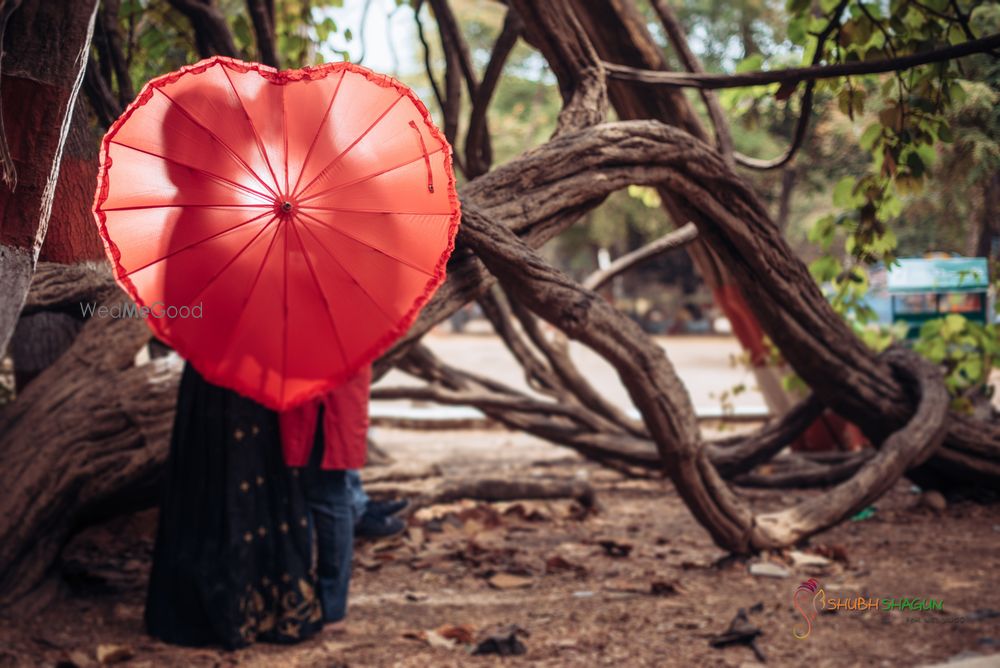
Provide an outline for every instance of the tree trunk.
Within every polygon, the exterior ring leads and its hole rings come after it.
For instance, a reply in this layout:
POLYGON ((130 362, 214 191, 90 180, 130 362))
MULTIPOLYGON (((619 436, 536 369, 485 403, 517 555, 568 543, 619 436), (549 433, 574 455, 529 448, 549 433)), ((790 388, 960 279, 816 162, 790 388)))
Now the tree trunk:
POLYGON ((46 0, 26 0, 20 4, 8 1, 4 9, 15 7, 6 27, 0 64, 0 111, 2 118, 0 141, 9 151, 16 174, 10 182, 0 185, 0 285, 4 286, 5 296, 0 302, 0 351, 5 349, 16 324, 48 226, 65 142, 86 64, 97 8, 97 0, 76 0, 70 4, 46 0))
MULTIPOLYGON (((0 497, 0 605, 11 603, 34 588, 48 571, 66 540, 80 527, 105 517, 150 504, 165 460, 179 374, 177 358, 160 358, 140 367, 133 364, 137 352, 150 339, 149 330, 141 319, 94 318, 88 320, 68 349, 0 413, 0 487, 4 492, 0 497)), ((44 263, 39 266, 26 307, 28 314, 54 313, 81 299, 109 305, 128 301, 107 275, 82 266, 72 267, 44 263)))
POLYGON ((105 256, 103 243, 98 232, 91 209, 98 170, 100 134, 91 121, 91 107, 85 95, 80 95, 74 110, 72 121, 64 147, 48 229, 39 256, 39 260, 64 264, 71 264, 88 260, 103 261, 105 256))

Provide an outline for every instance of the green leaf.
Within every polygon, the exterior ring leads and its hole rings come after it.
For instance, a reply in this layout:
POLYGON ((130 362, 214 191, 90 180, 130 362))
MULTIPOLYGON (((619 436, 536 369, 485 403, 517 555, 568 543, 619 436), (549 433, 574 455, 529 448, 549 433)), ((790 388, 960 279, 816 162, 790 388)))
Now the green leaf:
POLYGON ((937 363, 941 363, 945 358, 947 354, 947 349, 945 341, 942 339, 936 339, 928 343, 920 352, 931 361, 937 363))
POLYGON ((810 389, 801 377, 795 374, 790 374, 782 377, 781 382, 782 388, 787 392, 791 394, 804 394, 810 389))
POLYGON ((967 41, 966 35, 959 25, 955 24, 955 25, 950 26, 947 32, 947 39, 950 45, 958 45, 967 41))
POLYGON ((807 19, 802 16, 798 16, 789 22, 787 29, 787 35, 790 41, 798 45, 802 45, 806 42, 807 34, 807 19))
POLYGON ((640 186, 632 185, 627 188, 628 195, 642 202, 645 207, 654 209, 658 209, 661 205, 661 199, 656 189, 648 186, 640 186))
POLYGON ((973 357, 966 360, 959 365, 958 371, 973 383, 977 383, 983 379, 983 364, 981 359, 977 357, 973 357))
POLYGON ((809 266, 809 271, 818 283, 822 283, 832 281, 836 276, 840 274, 842 269, 840 261, 836 258, 830 255, 826 255, 812 262, 809 266))
POLYGON ((831 244, 836 230, 836 219, 832 214, 819 218, 809 229, 807 235, 810 242, 819 244, 826 251, 831 244))
POLYGON ((920 11, 911 5, 902 19, 903 24, 915 32, 920 30, 928 20, 926 16, 920 11))
POLYGON ((760 54, 753 54, 738 63, 735 68, 735 72, 738 73, 755 72, 761 70, 763 63, 763 56, 760 54))
POLYGON ((941 329, 941 336, 948 338, 962 331, 965 327, 967 321, 963 316, 956 314, 948 314, 944 319, 944 323, 941 329))
POLYGON ((873 149, 877 140, 881 138, 883 130, 882 124, 877 123, 871 123, 862 135, 859 141, 859 145, 864 149, 869 151, 873 149))
POLYGON ((838 207, 843 208, 850 208, 856 205, 857 198, 853 195, 857 183, 854 177, 850 176, 846 176, 839 180, 834 188, 833 195, 833 204, 838 207))
POLYGON ((926 6, 939 13, 945 12, 948 8, 949 4, 949 0, 923 0, 922 4, 926 6))
POLYGON ((903 209, 903 200, 894 194, 888 193, 882 200, 879 205, 877 211, 877 217, 880 222, 886 222, 900 216, 903 209))
POLYGON ((958 81, 954 81, 949 85, 948 94, 950 99, 955 106, 960 106, 967 100, 967 95, 964 87, 958 81))
POLYGON ((921 144, 914 149, 919 155, 922 162, 926 169, 930 169, 933 165, 936 159, 937 155, 933 145, 929 144, 921 144))

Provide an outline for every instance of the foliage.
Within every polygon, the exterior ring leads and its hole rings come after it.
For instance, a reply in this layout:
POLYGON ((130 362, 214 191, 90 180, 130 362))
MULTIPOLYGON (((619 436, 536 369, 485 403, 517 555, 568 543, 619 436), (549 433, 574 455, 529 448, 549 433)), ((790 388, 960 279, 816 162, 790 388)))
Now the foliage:
MULTIPOLYGON (((831 302, 871 347, 880 350, 901 336, 901 330, 873 325, 876 316, 865 300, 868 289, 867 266, 880 260, 892 265, 899 246, 897 230, 905 231, 911 239, 913 227, 902 222, 922 203, 926 213, 920 230, 961 229, 958 225, 941 226, 942 217, 954 220, 955 213, 926 203, 962 199, 968 213, 968 192, 977 181, 996 174, 1000 124, 996 109, 996 67, 982 84, 963 79, 962 64, 942 63, 884 76, 824 81, 816 87, 836 97, 840 112, 867 122, 857 144, 871 156, 864 173, 842 177, 831 190, 835 211, 816 220, 808 236, 824 253, 809 266, 814 278, 828 289, 831 302), (930 179, 936 162, 946 165, 936 179, 930 179), (865 114, 866 104, 878 110, 865 114)), ((789 9, 795 17, 789 26, 789 35, 805 47, 804 60, 811 62, 818 48, 824 49, 819 58, 826 62, 888 58, 971 39, 973 23, 994 29, 997 5, 940 1, 923 3, 894 0, 887 7, 861 2, 823 2, 824 17, 812 16, 811 3, 789 0, 789 9), (814 34, 833 22, 836 37, 819 46, 814 34)), ((947 368, 949 388, 960 405, 973 393, 984 387, 996 354, 996 329, 978 325, 956 315, 930 321, 922 327, 915 349, 947 368)), ((970 66, 983 70, 983 59, 970 66)))
MULTIPOLYGON (((811 129, 787 176, 777 171, 747 174, 759 191, 777 206, 784 198, 796 212, 812 218, 803 235, 813 246, 801 251, 813 261, 809 267, 833 305, 870 346, 878 351, 906 335, 903 327, 879 326, 867 300, 869 267, 876 262, 892 263, 897 254, 920 254, 931 249, 973 253, 993 214, 985 191, 1000 172, 1000 120, 998 68, 988 55, 959 61, 925 66, 895 74, 833 79, 817 82, 811 110, 801 108, 801 96, 775 85, 720 91, 720 101, 733 119, 736 150, 765 158, 781 153, 802 113, 809 113, 811 129), (794 185, 795 199, 786 190, 794 185)), ((955 44, 1000 30, 1000 4, 993 2, 888 0, 884 2, 853 0, 786 0, 784 11, 765 1, 747 0, 728 4, 686 1, 679 9, 694 48, 710 71, 741 71, 890 58, 955 44)), ((916 347, 947 366, 951 391, 959 398, 975 391, 992 367, 996 331, 970 324, 962 346, 946 345, 944 358, 935 340, 954 331, 941 320, 926 325, 916 347)), ((800 226, 791 221, 787 233, 794 238, 800 226)))
POLYGON ((945 382, 953 396, 955 408, 969 410, 973 407, 971 401, 974 394, 984 390, 989 393, 987 384, 989 373, 1000 352, 1000 342, 995 325, 983 325, 973 322, 958 314, 950 314, 943 318, 928 321, 921 327, 920 338, 914 348, 933 362, 944 365, 946 372, 945 382))
MULTIPOLYGON (((163 0, 123 0, 119 12, 120 29, 124 38, 123 52, 130 76, 137 88, 152 78, 198 60, 190 25, 185 17, 163 0)), ((328 9, 343 6, 343 0, 283 0, 275 3, 275 31, 277 51, 283 66, 294 67, 316 64, 322 60, 316 45, 326 42, 339 29, 328 9)), ((259 59, 254 32, 243 0, 218 0, 219 9, 227 18, 239 57, 249 60, 259 59)))

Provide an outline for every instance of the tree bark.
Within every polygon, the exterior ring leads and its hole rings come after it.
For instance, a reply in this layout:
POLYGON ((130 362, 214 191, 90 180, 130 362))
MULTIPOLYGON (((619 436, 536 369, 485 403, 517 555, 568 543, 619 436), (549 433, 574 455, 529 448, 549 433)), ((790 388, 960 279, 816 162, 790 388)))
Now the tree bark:
POLYGON ((213 0, 169 0, 170 5, 184 15, 189 21, 193 29, 197 48, 202 58, 219 55, 234 57, 238 55, 232 35, 227 25, 225 16, 214 4, 213 0))
POLYGON ((281 68, 276 48, 275 37, 276 39, 272 8, 265 0, 247 0, 246 5, 253 24, 260 62, 275 68, 281 68))
MULTIPOLYGON (((0 413, 0 458, 4 463, 0 477, 0 589, 0 605, 8 604, 29 592, 47 574, 57 554, 74 531, 84 525, 152 502, 155 486, 165 461, 179 375, 177 357, 160 358, 140 367, 134 365, 135 354, 151 337, 142 319, 91 318, 69 348, 0 413)), ((61 310, 83 299, 110 305, 128 301, 106 273, 98 273, 86 267, 41 264, 25 309, 29 314, 61 310)))
POLYGON ((831 78, 904 71, 921 65, 944 62, 972 55, 992 52, 1000 46, 1000 34, 994 34, 955 45, 908 55, 878 60, 855 61, 825 65, 815 64, 811 66, 734 74, 692 73, 681 73, 639 69, 624 65, 607 64, 609 76, 615 79, 671 88, 694 88, 714 90, 780 83, 788 87, 806 81, 831 78))
POLYGON ((889 436, 877 453, 859 472, 830 492, 781 512, 755 516, 727 488, 702 447, 690 401, 663 350, 647 338, 638 326, 594 293, 588 291, 553 269, 504 226, 492 224, 473 207, 464 208, 464 225, 470 242, 493 274, 534 312, 594 349, 615 367, 633 402, 639 409, 660 454, 665 469, 685 503, 722 548, 741 553, 767 548, 786 546, 837 523, 884 493, 908 467, 922 463, 938 448, 946 431, 949 400, 941 369, 909 351, 893 349, 883 360, 917 387, 917 410, 901 430, 889 436))
POLYGON ((91 40, 97 8, 97 0, 81 0, 66 4, 41 0, 27 0, 14 8, 5 29, 0 79, 0 112, 3 118, 1 143, 8 147, 17 173, 13 180, 0 186, 0 283, 6 292, 0 303, 0 350, 5 349, 16 324, 47 229, 59 175, 64 145, 70 127, 91 40))
MULTIPOLYGON (((684 179, 667 178, 658 187, 674 220, 692 220, 699 227, 700 239, 719 258, 742 289, 761 325, 794 369, 825 404, 856 422, 875 443, 903 425, 913 407, 901 384, 894 379, 887 364, 877 359, 827 303, 802 262, 796 257, 750 187, 731 170, 716 152, 709 150, 691 162, 684 179)), ((662 62, 662 56, 654 52, 643 23, 630 2, 575 3, 574 18, 582 21, 602 56, 610 49, 620 55, 614 62, 628 62, 627 58, 645 58, 652 62, 662 62)), ((952 416, 942 460, 934 462, 952 470, 966 468, 963 474, 974 477, 986 469, 990 477, 1000 473, 996 445, 1000 440, 1000 423, 977 421, 961 416, 952 416), (984 458, 976 465, 967 466, 977 454, 984 458)), ((663 113, 677 112, 673 122, 696 133, 689 141, 704 147, 696 138, 705 136, 685 101, 673 87, 661 90, 662 95, 633 96, 609 83, 609 94, 620 116, 630 117, 658 109, 663 113)), ((559 44, 571 31, 556 27, 548 40, 559 44)), ((580 75, 564 77, 564 86, 572 87, 580 75)), ((968 48, 982 48, 984 44, 974 44, 968 48)))

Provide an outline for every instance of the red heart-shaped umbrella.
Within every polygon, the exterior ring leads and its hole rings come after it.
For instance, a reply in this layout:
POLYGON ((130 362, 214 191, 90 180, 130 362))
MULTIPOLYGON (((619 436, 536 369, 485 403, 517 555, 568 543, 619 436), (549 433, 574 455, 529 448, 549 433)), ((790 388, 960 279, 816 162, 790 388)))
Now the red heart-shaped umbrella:
POLYGON ((390 78, 345 62, 287 71, 217 56, 151 81, 104 137, 94 212, 118 281, 145 314, 152 331, 190 361, 207 380, 233 389, 279 411, 334 388, 380 355, 405 331, 442 281, 460 218, 449 146, 412 90, 390 78))

